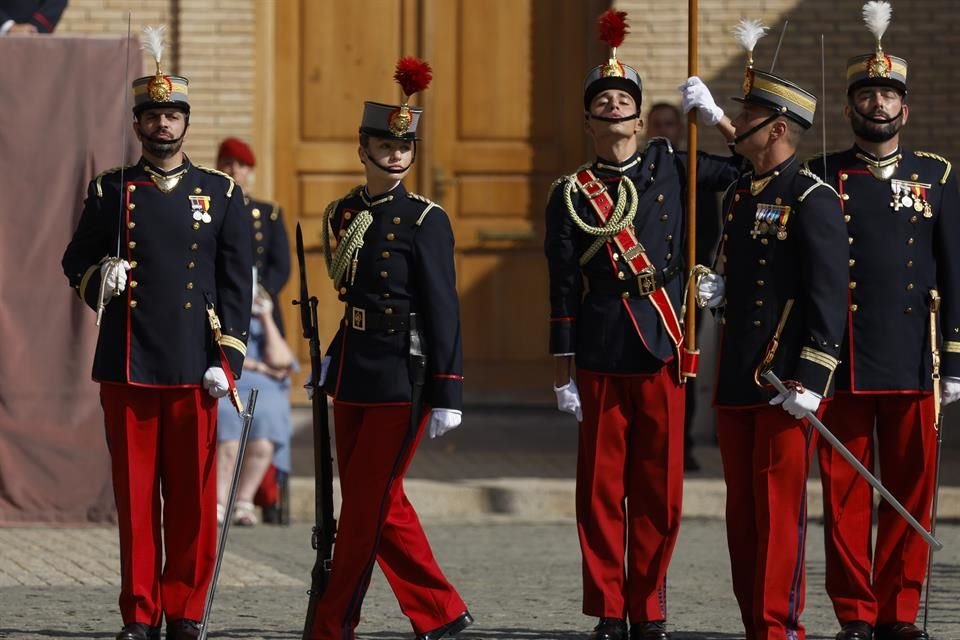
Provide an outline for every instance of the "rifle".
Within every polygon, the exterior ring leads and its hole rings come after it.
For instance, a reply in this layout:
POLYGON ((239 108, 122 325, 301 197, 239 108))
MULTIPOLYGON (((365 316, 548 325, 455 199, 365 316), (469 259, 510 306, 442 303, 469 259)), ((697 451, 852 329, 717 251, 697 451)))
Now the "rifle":
POLYGON ((315 296, 310 296, 308 291, 304 248, 301 226, 298 222, 296 229, 296 247, 300 277, 300 298, 292 302, 300 308, 301 323, 303 336, 309 341, 311 376, 306 386, 312 390, 312 408, 315 475, 315 523, 312 529, 311 546, 317 553, 315 562, 311 572, 311 584, 308 593, 309 599, 303 634, 303 640, 309 640, 317 603, 327 588, 332 564, 332 553, 336 532, 333 504, 333 465, 327 407, 327 398, 318 378, 322 368, 322 359, 319 338, 317 310, 318 300, 315 296))

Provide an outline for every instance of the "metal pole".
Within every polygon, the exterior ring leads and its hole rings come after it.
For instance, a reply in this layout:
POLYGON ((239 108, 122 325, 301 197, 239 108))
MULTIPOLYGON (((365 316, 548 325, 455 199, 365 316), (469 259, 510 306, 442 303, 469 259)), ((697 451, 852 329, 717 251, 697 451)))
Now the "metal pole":
MULTIPOLYGON (((688 158, 687 173, 686 251, 686 258, 688 273, 685 306, 685 332, 683 349, 690 354, 697 354, 696 321, 696 288, 689 283, 694 283, 693 272, 697 260, 696 251, 697 179, 697 110, 691 110, 688 114, 687 149, 688 158)), ((688 77, 698 75, 698 0, 688 0, 688 77)), ((696 372, 692 370, 689 377, 695 376, 696 372)))
MULTIPOLYGON (((881 483, 839 440, 812 412, 808 411, 803 417, 809 421, 817 430, 868 483, 916 530, 932 549, 940 551, 944 546, 932 534, 925 529, 881 483)), ((789 391, 778 377, 771 370, 767 370, 761 375, 771 383, 778 392, 785 394, 789 391)))

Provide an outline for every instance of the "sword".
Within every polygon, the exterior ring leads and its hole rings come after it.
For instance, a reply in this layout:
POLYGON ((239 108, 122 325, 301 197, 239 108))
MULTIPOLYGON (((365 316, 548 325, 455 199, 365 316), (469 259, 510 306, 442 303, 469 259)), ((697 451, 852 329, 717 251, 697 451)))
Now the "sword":
MULTIPOLYGON (((936 289, 931 289, 930 322, 930 333, 932 364, 932 375, 934 399, 934 426, 937 436, 936 441, 937 451, 934 475, 934 489, 931 512, 931 535, 935 535, 942 456, 942 441, 943 437, 942 422, 942 402, 940 386, 940 372, 941 358, 938 346, 938 337, 937 330, 938 316, 941 299, 936 289)), ((924 599, 923 622, 923 631, 927 630, 929 611, 929 601, 931 588, 933 564, 933 550, 928 550, 928 558, 924 599)))
MULTIPOLYGON (((802 416, 809 421, 817 430, 858 473, 862 477, 910 524, 932 549, 939 551, 944 546, 914 518, 903 506, 882 484, 840 441, 812 412, 808 411, 802 416)), ((787 388, 772 370, 767 370, 761 374, 780 393, 785 394, 789 391, 787 388)))
MULTIPOLYGON (((104 299, 107 272, 122 269, 120 254, 121 235, 123 226, 124 198, 125 191, 123 178, 127 152, 126 146, 127 132, 127 127, 123 127, 122 136, 119 201, 118 225, 116 255, 109 257, 104 262, 109 266, 101 279, 100 285, 96 318, 96 327, 100 326, 106 303, 104 299)), ((122 85, 125 91, 126 83, 129 77, 129 59, 131 32, 132 12, 128 10, 128 27, 125 54, 125 71, 122 85)), ((113 297, 119 296, 121 292, 118 284, 114 284, 113 297)))
POLYGON ((775 68, 778 57, 789 21, 790 20, 786 19, 780 34, 769 71, 769 73, 773 73, 775 68))
POLYGON ((220 533, 217 546, 214 571, 205 602, 199 640, 206 640, 208 632, 210 614, 223 558, 226 541, 232 521, 232 515, 234 511, 242 464, 252 422, 258 393, 258 389, 251 389, 245 411, 242 415, 243 419, 242 429, 226 507, 224 521, 220 533))

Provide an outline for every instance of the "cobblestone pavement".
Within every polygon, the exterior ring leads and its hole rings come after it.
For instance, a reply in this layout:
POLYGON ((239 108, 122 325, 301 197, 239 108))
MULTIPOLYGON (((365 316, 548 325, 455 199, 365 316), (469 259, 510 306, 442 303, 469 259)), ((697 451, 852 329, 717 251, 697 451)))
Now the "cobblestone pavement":
MULTIPOLYGON (((425 525, 441 565, 468 603, 477 623, 461 636, 465 640, 570 640, 583 638, 594 622, 581 614, 579 553, 574 523, 539 523, 489 517, 470 522, 430 521, 425 525)), ((116 533, 112 528, 45 529, 0 529, 0 638, 111 638, 121 625, 116 603, 118 591, 116 533)), ((307 525, 285 527, 233 528, 211 622, 211 638, 299 638, 304 614, 307 580, 312 562, 307 525)), ((713 640, 742 638, 739 617, 730 587, 723 522, 713 519, 691 519, 684 521, 670 576, 671 625, 675 640, 713 640)), ((946 546, 935 566, 930 628, 938 640, 960 639, 960 525, 944 523, 937 532, 946 546)), ((803 617, 811 640, 828 640, 838 629, 823 589, 822 527, 813 523, 809 530, 807 607, 803 617)), ((357 637, 374 640, 408 639, 413 636, 382 576, 377 572, 367 597, 357 637)))

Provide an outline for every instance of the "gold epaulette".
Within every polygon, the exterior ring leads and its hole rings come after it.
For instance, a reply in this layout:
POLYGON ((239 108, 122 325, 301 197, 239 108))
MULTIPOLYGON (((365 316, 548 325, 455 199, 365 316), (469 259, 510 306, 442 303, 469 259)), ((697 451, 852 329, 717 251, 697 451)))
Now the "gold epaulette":
POLYGON ((839 200, 839 195, 834 187, 821 179, 821 178, 808 168, 805 166, 797 172, 801 175, 814 181, 814 184, 807 189, 798 199, 798 202, 803 202, 807 195, 815 189, 822 186, 831 190, 837 197, 839 200))
POLYGON ((103 196, 102 189, 102 179, 106 176, 129 168, 135 166, 135 164, 130 164, 132 165, 119 166, 105 170, 97 175, 94 179, 98 198, 103 196))
POLYGON ((669 153, 673 155, 674 151, 672 144, 668 138, 660 136, 656 136, 648 139, 644 151, 645 151, 651 147, 655 143, 662 143, 666 145, 669 153))
POLYGON ((423 195, 411 192, 407 192, 407 196, 412 199, 426 204, 427 206, 418 218, 416 222, 416 226, 421 226, 423 221, 430 210, 435 207, 438 207, 439 205, 423 195))
POLYGON ((946 184, 947 179, 951 171, 952 165, 950 161, 940 155, 929 152, 921 151, 914 151, 914 155, 918 157, 937 160, 945 164, 946 168, 940 180, 940 184, 946 184))
POLYGON ((235 180, 229 175, 216 169, 199 165, 193 165, 198 169, 205 172, 223 177, 228 180, 228 188, 226 194, 228 198, 232 196, 232 193, 235 186, 235 180))

